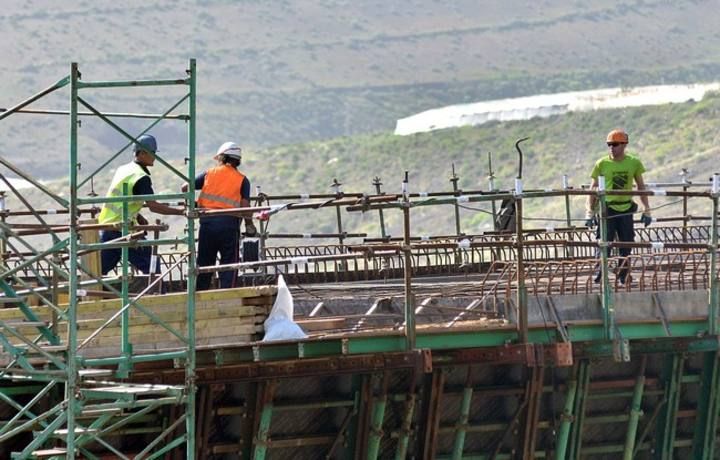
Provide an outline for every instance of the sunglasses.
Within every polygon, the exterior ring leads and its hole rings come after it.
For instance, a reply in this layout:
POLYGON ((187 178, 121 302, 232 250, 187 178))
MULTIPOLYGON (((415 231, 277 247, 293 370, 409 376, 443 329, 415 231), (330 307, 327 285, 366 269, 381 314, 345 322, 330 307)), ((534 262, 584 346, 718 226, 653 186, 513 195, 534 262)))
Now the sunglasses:
POLYGON ((617 142, 608 142, 607 145, 609 147, 615 147, 621 145, 623 145, 623 143, 617 142))

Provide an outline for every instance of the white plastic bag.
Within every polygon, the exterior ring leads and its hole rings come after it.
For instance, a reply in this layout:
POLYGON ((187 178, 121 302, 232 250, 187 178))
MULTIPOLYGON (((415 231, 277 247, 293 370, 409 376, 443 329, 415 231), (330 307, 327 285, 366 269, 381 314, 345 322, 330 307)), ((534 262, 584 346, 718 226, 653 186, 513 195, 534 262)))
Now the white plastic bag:
POLYGON ((265 335, 262 341, 264 342, 268 341, 301 339, 308 338, 305 333, 293 320, 294 308, 294 304, 292 296, 286 284, 282 275, 278 277, 277 295, 274 304, 268 317, 264 323, 265 335))

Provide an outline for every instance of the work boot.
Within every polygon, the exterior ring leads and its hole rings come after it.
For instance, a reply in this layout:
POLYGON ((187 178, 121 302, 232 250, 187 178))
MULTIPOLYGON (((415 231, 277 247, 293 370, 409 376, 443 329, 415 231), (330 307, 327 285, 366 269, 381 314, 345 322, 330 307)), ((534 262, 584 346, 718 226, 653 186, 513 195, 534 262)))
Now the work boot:
POLYGON ((625 272, 621 272, 618 276, 618 281, 619 281, 621 285, 630 284, 632 281, 632 277, 629 273, 625 272))
POLYGON ((593 281, 595 284, 599 284, 601 282, 602 278, 602 274, 601 272, 597 272, 594 277, 593 280, 593 281))

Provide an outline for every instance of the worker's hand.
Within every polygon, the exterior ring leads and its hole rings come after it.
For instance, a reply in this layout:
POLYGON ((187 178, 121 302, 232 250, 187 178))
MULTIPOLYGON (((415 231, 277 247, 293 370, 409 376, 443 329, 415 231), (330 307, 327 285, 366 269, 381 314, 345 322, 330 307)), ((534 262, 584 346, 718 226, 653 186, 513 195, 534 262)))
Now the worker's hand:
POLYGON ((270 217, 270 211, 268 210, 264 210, 254 214, 253 217, 260 221, 268 221, 270 217))
POLYGON ((650 210, 646 207, 642 214, 640 220, 644 227, 648 227, 652 222, 652 218, 650 210))
POLYGON ((251 237, 253 237, 257 235, 257 230, 253 223, 250 221, 245 221, 245 232, 246 236, 251 237))
POLYGON ((595 214, 591 212, 586 212, 585 219, 585 226, 589 228, 594 228, 597 224, 597 218, 595 214))
POLYGON ((148 225, 148 223, 147 219, 142 216, 142 214, 137 214, 136 219, 138 225, 148 225))

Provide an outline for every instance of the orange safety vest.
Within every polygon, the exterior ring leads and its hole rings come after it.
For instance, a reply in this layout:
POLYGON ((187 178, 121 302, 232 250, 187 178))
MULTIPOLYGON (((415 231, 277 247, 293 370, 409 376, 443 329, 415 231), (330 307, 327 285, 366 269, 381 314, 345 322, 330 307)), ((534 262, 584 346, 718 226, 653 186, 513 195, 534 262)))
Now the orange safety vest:
POLYGON ((243 206, 242 202, 241 189, 245 176, 235 168, 229 165, 222 165, 209 169, 206 173, 203 185, 197 201, 198 207, 205 208, 217 209, 238 208, 243 206))

